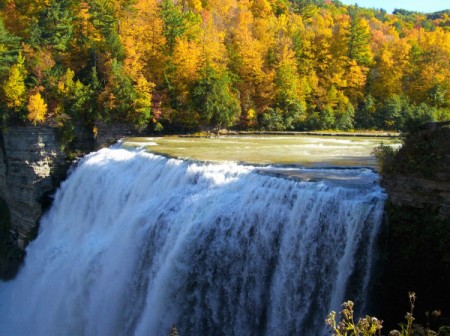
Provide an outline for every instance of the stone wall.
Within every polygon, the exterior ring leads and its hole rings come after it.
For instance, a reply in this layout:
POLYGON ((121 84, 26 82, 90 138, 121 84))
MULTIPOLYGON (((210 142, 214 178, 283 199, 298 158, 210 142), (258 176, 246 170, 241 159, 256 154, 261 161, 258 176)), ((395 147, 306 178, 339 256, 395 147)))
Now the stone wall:
POLYGON ((10 222, 12 234, 18 246, 24 248, 30 236, 36 228, 39 219, 42 213, 42 205, 47 194, 54 190, 58 183, 57 179, 64 175, 66 167, 65 156, 59 148, 55 129, 48 127, 11 127, 3 131, 3 144, 0 157, 0 197, 7 202, 10 213, 10 222))

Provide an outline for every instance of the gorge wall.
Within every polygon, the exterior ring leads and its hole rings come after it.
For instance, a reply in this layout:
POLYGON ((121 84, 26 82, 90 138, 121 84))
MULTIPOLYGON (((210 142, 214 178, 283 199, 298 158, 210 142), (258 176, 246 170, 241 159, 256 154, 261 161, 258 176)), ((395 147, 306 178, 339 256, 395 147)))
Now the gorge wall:
POLYGON ((65 172, 65 155, 60 149, 57 141, 55 129, 48 127, 11 127, 3 133, 3 144, 1 153, 0 174, 0 197, 5 200, 9 208, 10 222, 10 231, 13 239, 19 247, 24 248, 33 232, 42 213, 42 206, 45 202, 45 197, 59 183, 65 172))
POLYGON ((442 218, 450 217, 450 122, 445 123, 432 123, 425 125, 422 129, 406 138, 404 145, 383 171, 383 186, 388 190, 390 202, 397 206, 407 206, 419 209, 426 209, 437 213, 442 218))
POLYGON ((386 323, 392 327, 402 320, 405 312, 409 310, 408 292, 413 291, 417 293, 415 316, 422 324, 450 325, 450 293, 447 288, 450 277, 450 122, 426 125, 420 130, 407 136, 402 147, 393 157, 389 158, 383 167, 382 186, 387 190, 388 198, 385 207, 387 217, 386 234, 382 243, 385 247, 385 270, 382 280, 381 291, 383 298, 381 314, 386 323), (425 312, 441 311, 440 317, 427 318, 425 312))
MULTIPOLYGON (((9 237, 2 237, 3 244, 6 240, 9 247, 3 249, 7 255, 12 247, 25 248, 36 232, 39 220, 45 208, 51 204, 52 194, 66 176, 66 172, 72 162, 75 153, 80 156, 97 149, 108 146, 124 136, 138 135, 138 133, 132 126, 124 125, 110 125, 99 123, 94 126, 94 131, 82 128, 75 128, 69 149, 63 152, 58 128, 46 126, 34 126, 8 127, 0 130, 0 199, 6 203, 9 216, 9 237)), ((8 262, 0 259, 0 265, 8 262)), ((4 265, 4 270, 11 268, 4 265)), ((2 271, 0 266, 0 279, 2 271)))

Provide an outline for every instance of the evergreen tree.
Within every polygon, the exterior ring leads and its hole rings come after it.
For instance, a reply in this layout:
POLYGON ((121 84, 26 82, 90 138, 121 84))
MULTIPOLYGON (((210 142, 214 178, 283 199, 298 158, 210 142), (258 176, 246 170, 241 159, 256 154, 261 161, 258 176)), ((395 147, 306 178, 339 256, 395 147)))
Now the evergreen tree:
POLYGON ((35 20, 31 28, 31 32, 30 41, 33 46, 37 48, 46 45, 52 46, 56 51, 63 52, 67 50, 70 39, 72 38, 73 24, 74 17, 73 16, 72 4, 70 0, 51 0, 48 6, 45 6, 38 14, 37 20, 35 20))
POLYGON ((120 38, 120 18, 115 10, 113 2, 108 0, 92 0, 90 4, 89 12, 92 25, 98 32, 97 41, 94 41, 94 47, 98 53, 110 53, 110 58, 122 61, 125 57, 125 51, 120 38))
POLYGON ((7 73, 10 66, 16 62, 18 54, 21 49, 20 44, 20 38, 12 34, 5 28, 4 23, 2 18, 0 16, 0 78, 3 78, 7 73))
POLYGON ((203 122, 207 125, 211 125, 218 128, 230 126, 239 114, 240 110, 239 102, 235 94, 233 93, 230 80, 226 73, 219 75, 210 67, 207 67, 202 77, 193 89, 192 97, 195 107, 200 113, 203 122))
POLYGON ((184 34, 186 30, 186 26, 184 20, 183 14, 180 8, 176 7, 172 0, 162 0, 160 7, 160 14, 163 21, 163 35, 165 36, 167 49, 169 54, 172 55, 175 47, 176 39, 184 34))
POLYGON ((349 59, 354 60, 360 65, 369 66, 371 62, 373 57, 370 48, 370 33, 368 25, 359 15, 359 10, 357 6, 351 6, 348 8, 348 12, 350 19, 350 24, 348 28, 347 36, 348 42, 348 55, 349 59))

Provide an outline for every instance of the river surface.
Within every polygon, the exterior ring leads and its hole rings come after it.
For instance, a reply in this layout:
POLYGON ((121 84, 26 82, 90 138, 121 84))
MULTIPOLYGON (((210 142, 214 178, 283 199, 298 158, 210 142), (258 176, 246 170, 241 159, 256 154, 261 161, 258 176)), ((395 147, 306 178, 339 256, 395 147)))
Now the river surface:
POLYGON ((144 148, 152 152, 179 158, 216 162, 221 161, 232 161, 250 164, 265 165, 269 164, 292 165, 321 167, 340 166, 368 167, 376 169, 376 160, 371 153, 374 148, 382 143, 397 146, 397 140, 385 137, 355 137, 345 136, 339 137, 302 135, 298 136, 286 135, 288 136, 223 136, 216 138, 167 137, 129 138, 124 140, 122 146, 138 148, 144 148))

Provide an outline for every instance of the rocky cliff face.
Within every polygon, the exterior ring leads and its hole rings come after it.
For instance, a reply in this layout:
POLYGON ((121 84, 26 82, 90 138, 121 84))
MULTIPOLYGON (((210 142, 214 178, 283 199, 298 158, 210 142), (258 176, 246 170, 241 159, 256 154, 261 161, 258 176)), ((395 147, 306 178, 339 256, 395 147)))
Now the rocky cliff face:
POLYGON ((390 202, 398 206, 407 206, 420 209, 426 209, 439 213, 440 217, 445 218, 450 216, 450 123, 428 124, 423 129, 407 138, 404 145, 397 154, 383 175, 382 185, 387 189, 390 202))
MULTIPOLYGON (((61 151, 56 128, 51 127, 37 126, 26 126, 24 127, 10 127, 0 132, 0 199, 5 200, 8 206, 10 215, 10 229, 13 243, 23 249, 32 237, 36 229, 44 207, 49 203, 49 197, 64 178, 69 164, 67 154, 61 151)), ((95 125, 95 132, 82 127, 76 127, 74 135, 74 141, 71 149, 78 154, 82 155, 99 148, 108 146, 125 136, 134 136, 140 134, 135 128, 129 125, 112 125, 100 123, 95 125)))
POLYGON ((125 124, 114 124, 114 125, 98 122, 94 126, 94 134, 95 148, 97 149, 107 147, 115 143, 119 140, 125 137, 141 136, 145 136, 145 131, 141 131, 136 129, 133 125, 125 124))
POLYGON ((385 178, 383 184, 388 191, 389 199, 392 203, 398 206, 407 206, 422 209, 436 209, 441 218, 450 217, 450 176, 448 176, 446 180, 414 177, 402 176, 385 178))
POLYGON ((2 135, 0 132, 0 197, 6 189, 6 158, 4 155, 4 144, 2 135))
POLYGON ((0 197, 6 201, 10 214, 10 224, 11 232, 17 245, 23 249, 35 229, 42 212, 42 205, 47 194, 52 191, 59 182, 58 180, 64 175, 66 165, 64 153, 59 149, 55 129, 48 127, 10 127, 3 134, 3 144, 0 156, 0 197))
POLYGON ((387 190, 388 200, 386 204, 387 222, 385 235, 382 243, 385 255, 384 270, 379 292, 384 316, 381 316, 389 329, 395 328, 408 308, 406 294, 410 291, 416 292, 418 298, 414 315, 419 323, 424 325, 431 321, 425 320, 425 312, 441 311, 442 315, 435 321, 437 326, 441 324, 448 325, 450 321, 450 293, 447 288, 450 277, 450 123, 442 124, 431 124, 419 131, 408 136, 399 152, 395 154, 383 168, 382 184, 387 190))

